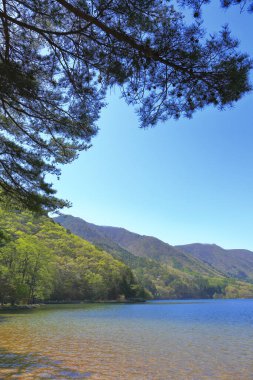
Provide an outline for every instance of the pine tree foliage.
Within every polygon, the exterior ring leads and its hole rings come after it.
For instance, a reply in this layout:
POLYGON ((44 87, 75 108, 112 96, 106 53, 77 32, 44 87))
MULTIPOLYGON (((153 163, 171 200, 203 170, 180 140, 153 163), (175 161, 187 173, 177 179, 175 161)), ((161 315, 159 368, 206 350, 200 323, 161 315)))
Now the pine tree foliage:
POLYGON ((253 12, 253 2, 250 0, 221 0, 221 3, 222 7, 227 8, 233 5, 239 5, 240 9, 241 12, 245 10, 247 10, 249 12, 253 12))
POLYGON ((169 118, 191 117, 194 111, 210 104, 221 107, 231 104, 249 90, 248 74, 251 64, 247 56, 238 51, 238 42, 232 38, 228 29, 224 28, 221 32, 206 39, 200 23, 196 18, 191 24, 187 24, 181 12, 171 2, 154 0, 96 0, 92 1, 78 0, 24 0, 2 0, 0 7, 0 142, 0 186, 3 195, 15 199, 26 207, 36 211, 43 210, 49 211, 63 206, 67 203, 54 197, 55 191, 45 178, 46 174, 60 175, 59 164, 69 163, 77 157, 79 151, 89 148, 91 139, 97 132, 96 122, 103 106, 107 88, 118 84, 126 102, 136 107, 142 127, 152 126, 169 118))
MULTIPOLYGON (((220 0, 220 3, 223 8, 228 8, 235 5, 240 7, 240 12, 242 12, 247 11, 251 13, 253 12, 253 4, 252 0, 220 0)), ((211 2, 209 1, 211 0, 179 0, 180 5, 194 9, 193 16, 196 18, 202 17, 201 16, 203 6, 211 2)))

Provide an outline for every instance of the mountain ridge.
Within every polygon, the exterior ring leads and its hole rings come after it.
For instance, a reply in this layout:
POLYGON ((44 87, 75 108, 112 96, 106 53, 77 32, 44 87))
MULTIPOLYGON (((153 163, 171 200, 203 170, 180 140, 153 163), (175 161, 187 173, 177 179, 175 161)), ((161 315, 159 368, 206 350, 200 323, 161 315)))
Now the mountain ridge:
POLYGON ((137 233, 131 232, 126 229, 121 227, 103 226, 99 226, 88 222, 80 218, 69 215, 62 215, 53 219, 72 232, 97 245, 104 249, 110 248, 110 254, 113 249, 119 249, 123 255, 122 248, 126 254, 126 252, 138 257, 154 259, 167 264, 176 269, 192 272, 197 272, 203 275, 219 276, 224 274, 199 260, 187 253, 183 252, 169 244, 162 241, 157 238, 151 236, 141 235, 137 233), (92 230, 92 235, 91 237, 90 230, 92 230))
POLYGON ((115 258, 122 261, 130 267, 140 284, 156 298, 221 298, 245 298, 252 297, 251 289, 253 285, 247 284, 244 280, 240 281, 230 275, 220 271, 211 264, 200 260, 190 253, 184 252, 181 248, 175 247, 161 241, 157 238, 133 233, 121 227, 115 227, 99 226, 87 222, 80 218, 62 214, 54 220, 75 234, 91 242, 96 246, 108 252, 115 258))
POLYGON ((253 281, 253 252, 249 250, 243 249, 225 249, 215 244, 209 244, 193 243, 191 244, 175 246, 180 249, 203 261, 204 262, 213 266, 217 269, 227 274, 228 276, 237 278, 242 280, 253 281))
POLYGON ((122 257, 129 253, 135 256, 157 260, 162 263, 166 263, 177 269, 193 272, 197 272, 203 275, 218 275, 236 278, 245 281, 253 282, 253 252, 245 249, 225 249, 214 243, 211 244, 195 243, 173 246, 155 237, 147 235, 143 235, 129 231, 123 227, 101 226, 87 222, 81 218, 74 217, 70 215, 62 215, 54 219, 66 228, 71 227, 70 230, 89 241, 106 249, 112 250, 121 251, 122 257))

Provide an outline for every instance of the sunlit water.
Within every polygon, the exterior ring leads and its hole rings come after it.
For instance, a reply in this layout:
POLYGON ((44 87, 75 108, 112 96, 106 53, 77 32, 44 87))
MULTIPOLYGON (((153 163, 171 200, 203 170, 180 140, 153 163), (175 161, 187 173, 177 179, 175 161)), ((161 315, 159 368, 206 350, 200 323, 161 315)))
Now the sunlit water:
POLYGON ((94 304, 50 306, 31 311, 5 314, 1 313, 0 318, 0 379, 59 379, 144 380, 225 379, 230 380, 253 379, 253 300, 218 300, 204 301, 158 301, 141 304, 94 304))

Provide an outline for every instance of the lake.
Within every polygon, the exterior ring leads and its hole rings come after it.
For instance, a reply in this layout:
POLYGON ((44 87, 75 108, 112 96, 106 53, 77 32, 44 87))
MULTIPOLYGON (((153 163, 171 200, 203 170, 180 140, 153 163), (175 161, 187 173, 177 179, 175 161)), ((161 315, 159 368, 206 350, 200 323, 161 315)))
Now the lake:
POLYGON ((8 312, 0 313, 0 379, 41 379, 140 380, 158 380, 211 379, 244 380, 253 379, 253 300, 196 300, 192 301, 154 301, 141 304, 92 304, 48 306, 30 311, 8 312))

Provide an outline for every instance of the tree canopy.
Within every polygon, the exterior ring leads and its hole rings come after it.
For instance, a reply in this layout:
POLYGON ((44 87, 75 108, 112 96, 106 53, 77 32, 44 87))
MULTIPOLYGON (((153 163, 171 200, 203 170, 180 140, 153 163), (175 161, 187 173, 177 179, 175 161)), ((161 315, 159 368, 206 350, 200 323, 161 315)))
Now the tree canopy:
POLYGON ((0 189, 2 198, 13 199, 27 208, 37 211, 50 211, 62 207, 68 203, 55 197, 55 191, 46 178, 47 174, 60 175, 59 164, 69 163, 77 157, 79 151, 89 148, 91 139, 97 132, 96 122, 104 105, 107 88, 119 85, 123 97, 127 103, 136 106, 141 127, 145 128, 170 118, 191 117, 194 111, 210 104, 221 107, 229 105, 250 90, 248 75, 251 65, 249 58, 238 50, 238 42, 232 38, 227 27, 217 34, 206 38, 198 18, 193 18, 192 23, 187 23, 178 7, 165 0, 124 0, 90 0, 54 0, 34 1, 2 0, 0 8, 0 33, 1 39, 0 58, 0 189))
POLYGON ((121 262, 113 258, 109 254, 67 231, 62 227, 45 216, 39 216, 30 212, 8 212, 0 209, 0 303, 32 303, 37 300, 71 301, 78 300, 99 300, 146 297, 147 293, 136 280, 130 268, 121 262), (5 238, 1 240, 1 231, 5 238))

